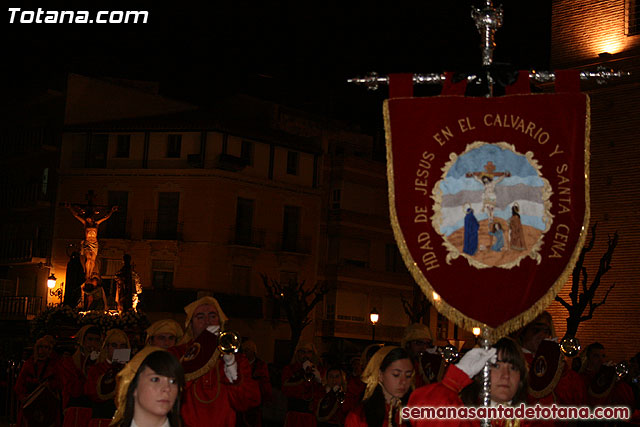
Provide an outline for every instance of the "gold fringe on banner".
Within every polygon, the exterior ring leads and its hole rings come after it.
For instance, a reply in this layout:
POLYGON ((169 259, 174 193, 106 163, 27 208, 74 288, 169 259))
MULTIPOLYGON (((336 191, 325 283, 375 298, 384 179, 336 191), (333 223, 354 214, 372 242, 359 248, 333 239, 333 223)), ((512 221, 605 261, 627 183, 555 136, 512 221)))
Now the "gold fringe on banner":
MULTIPOLYGON (((585 142, 584 167, 585 173, 585 199, 586 205, 583 223, 578 241, 570 258, 564 270, 547 292, 527 310, 494 328, 466 315, 449 304, 440 296, 434 298, 435 291, 420 269, 409 251, 402 231, 398 221, 395 200, 395 189, 393 169, 392 137, 390 127, 388 99, 384 101, 383 108, 387 155, 387 170, 390 219, 395 238, 400 252, 407 267, 414 279, 436 310, 462 328, 469 331, 476 327, 488 330, 489 338, 494 342, 500 338, 520 329, 532 321, 550 305, 569 278, 586 240, 590 216, 590 187, 589 180, 590 148, 590 96, 586 95, 585 142)), ((524 95, 509 95, 512 96, 543 96, 547 94, 535 95, 528 94, 524 95)))

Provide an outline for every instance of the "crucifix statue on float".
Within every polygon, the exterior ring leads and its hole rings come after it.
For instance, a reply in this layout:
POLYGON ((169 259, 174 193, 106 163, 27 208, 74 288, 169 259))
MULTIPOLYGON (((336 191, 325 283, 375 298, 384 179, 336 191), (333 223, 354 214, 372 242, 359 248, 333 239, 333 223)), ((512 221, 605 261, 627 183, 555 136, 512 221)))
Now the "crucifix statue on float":
POLYGON ((95 197, 93 190, 89 190, 87 194, 87 205, 82 205, 67 203, 65 205, 71 212, 74 217, 84 225, 84 239, 81 243, 81 254, 84 258, 85 276, 87 280, 91 278, 96 261, 98 252, 98 240, 97 238, 99 225, 109 219, 113 213, 118 210, 118 206, 113 206, 105 216, 99 206, 95 205, 93 201, 95 197))

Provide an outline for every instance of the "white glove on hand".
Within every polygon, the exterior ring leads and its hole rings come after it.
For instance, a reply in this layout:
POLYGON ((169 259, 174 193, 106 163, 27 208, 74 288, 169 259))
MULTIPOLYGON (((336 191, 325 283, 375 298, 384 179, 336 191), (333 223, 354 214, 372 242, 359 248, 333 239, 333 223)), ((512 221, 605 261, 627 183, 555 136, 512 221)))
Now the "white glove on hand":
POLYGON ((461 370, 471 378, 481 372, 487 362, 496 363, 497 359, 496 353, 496 349, 492 348, 488 350, 484 350, 483 348, 474 348, 469 350, 456 365, 461 370))
POLYGON ((314 375, 316 380, 320 383, 322 383, 322 379, 320 374, 317 368, 314 366, 312 370, 312 371, 314 375))
POLYGON ((234 354, 226 354, 223 356, 224 364, 225 362, 224 370, 226 377, 232 382, 236 381, 238 377, 237 370, 237 365, 234 354))
POLYGON ((206 328, 208 332, 212 333, 216 335, 220 334, 219 333, 220 326, 218 325, 211 325, 206 328))
POLYGON ((302 364, 302 369, 305 370, 309 367, 313 365, 311 361, 307 360, 302 364))
POLYGON ((336 392, 337 392, 341 390, 341 386, 340 385, 336 385, 333 387, 333 391, 336 392))

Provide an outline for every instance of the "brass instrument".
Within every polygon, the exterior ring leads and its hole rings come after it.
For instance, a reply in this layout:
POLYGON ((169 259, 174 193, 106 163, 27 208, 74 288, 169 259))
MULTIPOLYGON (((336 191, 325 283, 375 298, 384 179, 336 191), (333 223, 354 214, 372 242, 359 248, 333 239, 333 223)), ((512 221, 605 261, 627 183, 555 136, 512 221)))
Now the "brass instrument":
POLYGON ((221 332, 218 338, 218 350, 223 354, 234 354, 238 352, 240 348, 241 344, 241 339, 239 335, 235 332, 230 330, 225 331, 221 332))
POLYGON ((629 367, 626 361, 623 361, 615 365, 615 371, 618 378, 621 379, 627 375, 629 374, 629 367))
POLYGON ((457 348, 452 345, 449 344, 444 347, 442 351, 442 356, 447 363, 453 363, 458 360, 459 356, 459 352, 458 352, 457 348))
POLYGON ((341 387, 339 390, 335 392, 336 396, 336 398, 339 404, 343 404, 345 400, 346 394, 342 389, 341 387))

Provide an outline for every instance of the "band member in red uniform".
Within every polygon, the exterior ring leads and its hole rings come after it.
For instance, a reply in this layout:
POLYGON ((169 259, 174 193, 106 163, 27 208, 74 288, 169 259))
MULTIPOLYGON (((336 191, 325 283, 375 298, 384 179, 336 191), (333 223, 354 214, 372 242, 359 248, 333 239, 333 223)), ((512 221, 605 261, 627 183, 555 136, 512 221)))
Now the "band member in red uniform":
POLYGON ((361 356, 357 358, 358 362, 356 366, 347 380, 347 394, 357 402, 360 402, 363 398, 366 386, 361 377, 363 371, 372 357, 378 350, 384 346, 384 344, 371 344, 365 348, 361 356))
POLYGON ((76 334, 77 349, 72 355, 64 357, 59 364, 63 383, 63 396, 64 426, 71 427, 87 425, 92 415, 91 402, 84 392, 84 388, 88 371, 97 361, 102 343, 102 335, 100 329, 92 325, 84 325, 76 334))
POLYGON ((389 427, 409 424, 401 421, 401 408, 406 405, 410 395, 414 372, 411 360, 406 350, 395 346, 385 346, 375 353, 367 365, 362 376, 366 386, 365 394, 362 403, 349 413, 346 418, 345 427, 365 427, 372 426, 389 427))
POLYGON ((173 347, 181 340, 184 334, 181 326, 175 321, 171 319, 165 319, 154 322, 146 331, 147 336, 145 344, 166 349, 173 347))
POLYGON ((345 371, 338 367, 332 367, 327 370, 323 380, 325 391, 324 395, 320 396, 314 403, 314 409, 318 423, 318 427, 332 427, 344 425, 347 414, 355 407, 358 402, 356 398, 347 394, 347 384, 345 371))
POLYGON ((252 378, 258 382, 260 390, 261 400, 261 405, 250 409, 244 412, 238 413, 236 427, 258 427, 262 426, 262 404, 264 404, 272 399, 272 388, 269 376, 268 366, 264 361, 257 357, 257 347, 254 341, 249 340, 242 342, 242 352, 247 358, 251 366, 252 378))
POLYGON ((592 407, 601 406, 625 406, 633 408, 634 404, 634 397, 632 387, 623 381, 619 381, 615 372, 615 367, 610 364, 605 364, 606 356, 605 349, 602 344, 596 342, 589 345, 586 349, 586 360, 581 375, 587 387, 586 400, 587 404, 592 407))
MULTIPOLYGON (((561 405, 575 405, 582 406, 586 401, 586 387, 582 378, 566 363, 561 363, 558 369, 563 369, 556 384, 548 394, 544 396, 528 396, 527 402, 533 405, 537 403, 550 406, 554 403, 561 405)), ((552 318, 548 312, 544 311, 532 322, 525 326, 518 335, 519 340, 530 371, 532 368, 531 364, 543 341, 550 339, 556 336, 552 318)))
POLYGON ((308 342, 300 342, 296 348, 293 358, 292 363, 284 367, 282 374, 282 392, 287 397, 288 407, 285 422, 286 427, 316 427, 316 418, 312 406, 313 402, 323 394, 321 367, 319 358, 312 343, 308 342))
MULTIPOLYGON (((473 348, 455 365, 449 365, 444 378, 441 382, 425 386, 415 390, 410 397, 408 406, 415 407, 443 407, 478 406, 480 393, 482 386, 481 372, 487 360, 492 362, 491 373, 491 385, 490 396, 492 405, 500 404, 514 406, 518 405, 526 400, 527 392, 527 371, 526 362, 518 344, 510 338, 502 338, 491 349, 473 348)), ((430 420, 412 420, 411 426, 435 425, 442 426, 457 426, 461 425, 480 426, 480 420, 430 420)), ((492 425, 504 425, 510 423, 503 420, 492 420, 492 425)))
MULTIPOLYGON (((405 348, 411 357, 415 369, 414 382, 415 388, 438 381, 438 378, 430 379, 424 370, 422 364, 422 357, 425 353, 436 354, 438 349, 433 345, 431 333, 429 329, 425 324, 415 323, 408 326, 405 330, 401 343, 401 347, 405 348)), ((436 359, 440 361, 441 357, 436 359)))
POLYGON ((212 425, 234 427, 236 422, 236 412, 245 411, 260 404, 260 392, 258 384, 251 376, 251 366, 243 354, 225 354, 221 356, 221 352, 218 348, 218 339, 227 319, 217 300, 212 297, 203 297, 185 307, 186 314, 185 333, 181 344, 169 350, 181 360, 185 375, 186 384, 183 395, 181 414, 185 427, 211 426, 212 425))
POLYGON ((15 384, 14 389, 19 403, 18 407, 17 422, 18 427, 29 425, 29 419, 37 420, 45 416, 53 425, 57 426, 61 425, 60 400, 62 382, 57 365, 58 361, 53 350, 55 343, 53 336, 48 335, 37 340, 34 346, 34 354, 26 360, 21 369, 15 384), (40 387, 46 384, 48 390, 44 390, 40 387), (36 399, 37 395, 42 395, 42 399, 36 399), (26 408, 22 408, 29 402, 26 408))
POLYGON ((114 399, 116 387, 116 375, 122 368, 125 365, 114 359, 114 350, 131 349, 128 337, 125 332, 119 329, 112 329, 107 332, 97 363, 88 370, 87 379, 85 383, 85 394, 93 401, 92 422, 95 425, 108 425, 108 422, 100 420, 106 420, 110 421, 115 411, 115 406, 114 399))

